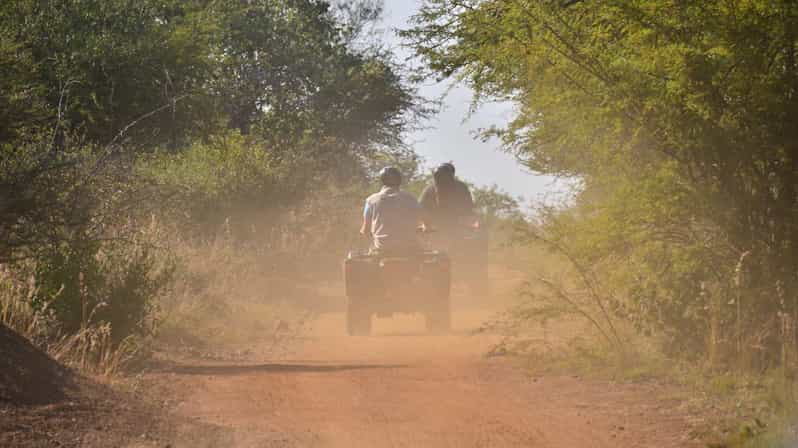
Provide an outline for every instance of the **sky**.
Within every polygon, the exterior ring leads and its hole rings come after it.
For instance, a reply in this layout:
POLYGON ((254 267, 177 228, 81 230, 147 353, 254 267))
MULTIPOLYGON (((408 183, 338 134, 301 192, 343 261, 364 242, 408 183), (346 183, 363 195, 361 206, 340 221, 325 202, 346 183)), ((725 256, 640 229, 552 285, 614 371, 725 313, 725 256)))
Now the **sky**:
MULTIPOLYGON (((483 142, 472 137, 477 130, 495 125, 504 126, 512 116, 513 106, 507 103, 488 103, 469 116, 473 92, 466 85, 452 85, 451 80, 436 84, 431 82, 420 86, 420 95, 433 99, 444 94, 442 110, 427 123, 424 129, 409 135, 409 141, 430 167, 449 160, 455 164, 458 176, 464 180, 483 186, 495 185, 514 196, 521 196, 528 200, 537 200, 560 189, 552 178, 533 174, 524 169, 511 155, 500 151, 498 140, 483 142)), ((417 10, 420 4, 419 0, 384 0, 385 8, 381 32, 385 40, 395 51, 399 60, 404 60, 413 54, 401 45, 403 40, 395 34, 395 30, 409 27, 408 20, 417 10)))

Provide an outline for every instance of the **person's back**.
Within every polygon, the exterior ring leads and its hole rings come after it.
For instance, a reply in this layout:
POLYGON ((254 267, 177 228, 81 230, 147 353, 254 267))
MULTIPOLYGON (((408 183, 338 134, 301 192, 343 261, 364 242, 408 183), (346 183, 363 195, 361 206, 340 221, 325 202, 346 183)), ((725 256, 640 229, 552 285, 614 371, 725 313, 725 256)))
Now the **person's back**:
POLYGON ((444 231, 451 231, 463 226, 465 221, 474 217, 473 210, 474 206, 470 191, 467 185, 454 177, 454 166, 448 163, 442 165, 435 170, 433 183, 425 188, 420 200, 424 215, 425 224, 437 227, 444 231))
POLYGON ((419 246, 416 231, 420 218, 420 208, 418 202, 412 194, 400 190, 401 175, 396 168, 390 167, 383 169, 380 177, 384 186, 379 192, 372 195, 367 198, 364 210, 362 233, 369 234, 372 238, 374 249, 385 252, 405 252, 418 250, 419 246))

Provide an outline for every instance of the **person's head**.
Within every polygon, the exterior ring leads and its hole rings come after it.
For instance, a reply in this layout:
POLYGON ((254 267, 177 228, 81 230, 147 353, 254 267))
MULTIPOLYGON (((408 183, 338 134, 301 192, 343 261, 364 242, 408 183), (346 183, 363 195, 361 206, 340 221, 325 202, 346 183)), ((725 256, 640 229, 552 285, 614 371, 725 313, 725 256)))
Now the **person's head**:
POLYGON ((401 185, 402 181, 402 175, 400 171, 395 167, 391 166, 387 166, 380 171, 379 177, 382 185, 393 188, 397 188, 401 185))
POLYGON ((439 165, 433 172, 433 178, 435 183, 439 185, 451 183, 454 179, 455 173, 455 168, 453 164, 447 162, 439 165))

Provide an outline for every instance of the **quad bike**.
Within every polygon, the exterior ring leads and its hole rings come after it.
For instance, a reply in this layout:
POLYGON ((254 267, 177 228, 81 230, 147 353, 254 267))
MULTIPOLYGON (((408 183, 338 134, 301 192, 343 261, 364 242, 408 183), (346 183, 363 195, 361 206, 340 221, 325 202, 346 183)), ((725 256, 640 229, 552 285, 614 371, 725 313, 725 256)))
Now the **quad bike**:
POLYGON ((471 295, 480 298, 484 298, 490 296, 490 284, 488 274, 488 260, 489 242, 487 232, 481 225, 461 225, 457 230, 444 232, 437 232, 435 236, 435 245, 445 251, 450 257, 452 268, 452 284, 464 287, 471 295))
POLYGON ((356 336, 371 334, 372 316, 389 317, 397 313, 421 313, 425 315, 428 332, 444 333, 450 330, 451 323, 450 304, 450 265, 448 256, 439 250, 419 250, 402 254, 392 254, 369 251, 350 251, 344 263, 344 271, 347 300, 346 316, 348 334, 356 336))

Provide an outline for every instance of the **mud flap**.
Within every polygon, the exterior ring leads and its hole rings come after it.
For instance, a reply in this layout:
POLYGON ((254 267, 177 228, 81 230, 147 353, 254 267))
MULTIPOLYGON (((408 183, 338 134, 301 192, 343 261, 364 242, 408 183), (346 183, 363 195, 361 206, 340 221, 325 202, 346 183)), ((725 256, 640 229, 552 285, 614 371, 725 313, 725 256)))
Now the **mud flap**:
POLYGON ((346 319, 347 331, 350 336, 367 336, 371 334, 372 324, 372 313, 366 301, 360 298, 349 297, 347 303, 346 319))
POLYGON ((425 314, 427 331, 438 334, 450 332, 451 327, 451 302, 450 298, 451 282, 451 269, 448 257, 440 256, 430 262, 425 262, 423 270, 423 276, 427 284, 428 297, 427 310, 425 314))

